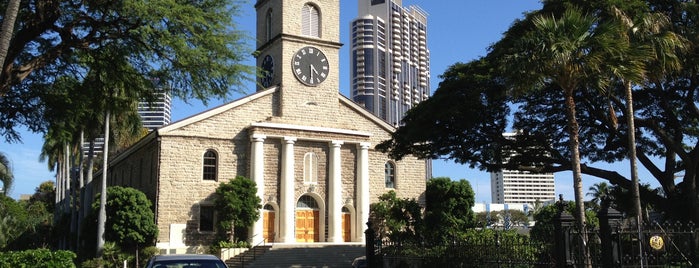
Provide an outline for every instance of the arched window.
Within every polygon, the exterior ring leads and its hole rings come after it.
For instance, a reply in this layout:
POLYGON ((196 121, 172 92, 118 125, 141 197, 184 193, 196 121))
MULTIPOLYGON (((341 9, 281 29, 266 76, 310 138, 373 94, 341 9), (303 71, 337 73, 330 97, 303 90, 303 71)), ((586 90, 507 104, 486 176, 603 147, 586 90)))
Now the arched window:
POLYGON ((305 154, 304 159, 304 182, 307 183, 315 183, 317 182, 318 172, 318 162, 316 154, 312 152, 309 152, 305 154))
POLYGON ((203 180, 217 180, 217 153, 213 150, 207 150, 204 155, 203 158, 203 180))
POLYGON ((273 14, 271 8, 267 13, 265 19, 265 41, 270 41, 272 37, 272 16, 273 14))
POLYGON ((391 162, 386 162, 385 167, 385 187, 388 188, 395 188, 395 165, 391 162))
POLYGON ((310 36, 315 37, 320 37, 320 20, 319 11, 317 7, 311 4, 307 3, 303 7, 301 16, 302 22, 302 35, 310 36))
POLYGON ((315 199, 312 197, 308 195, 304 195, 300 197, 297 203, 297 208, 317 209, 319 208, 319 207, 315 199))

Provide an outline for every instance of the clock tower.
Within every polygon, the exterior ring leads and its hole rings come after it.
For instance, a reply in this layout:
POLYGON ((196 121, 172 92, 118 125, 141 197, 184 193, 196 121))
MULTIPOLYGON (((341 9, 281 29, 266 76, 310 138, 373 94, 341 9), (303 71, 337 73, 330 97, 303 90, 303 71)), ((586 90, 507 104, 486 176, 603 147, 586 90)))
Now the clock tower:
POLYGON ((338 108, 339 86, 339 49, 342 45, 339 41, 339 0, 310 0, 306 1, 288 0, 258 0, 255 5, 257 16, 257 67, 263 74, 257 79, 258 91, 278 86, 277 111, 276 116, 283 117, 285 122, 324 125, 324 120, 332 120, 338 108))

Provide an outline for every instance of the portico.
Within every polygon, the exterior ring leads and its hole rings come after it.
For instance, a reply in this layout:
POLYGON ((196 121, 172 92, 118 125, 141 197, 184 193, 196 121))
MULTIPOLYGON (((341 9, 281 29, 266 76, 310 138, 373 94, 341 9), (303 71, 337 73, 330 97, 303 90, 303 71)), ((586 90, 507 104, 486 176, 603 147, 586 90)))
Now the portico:
MULTIPOLYGON (((278 196, 278 203, 271 207, 278 207, 279 211, 274 211, 275 219, 279 223, 265 224, 264 216, 272 214, 261 213, 261 217, 252 227, 253 243, 259 243, 264 237, 254 234, 274 233, 274 242, 294 243, 299 241, 299 230, 303 228, 307 231, 315 226, 319 229, 312 232, 321 234, 316 242, 363 242, 362 227, 368 218, 369 197, 368 154, 370 133, 352 130, 273 123, 252 123, 251 128, 251 150, 250 177, 258 184, 257 195, 263 202, 263 207, 278 196), (298 203, 303 195, 307 195, 318 204, 317 213, 309 227, 295 226, 304 224, 299 220, 298 203), (276 144, 281 146, 279 172, 269 172, 266 161, 276 161, 276 159, 265 159, 265 144, 276 144), (308 148, 295 148, 297 141, 315 145, 315 150, 327 151, 325 159, 308 159, 308 148), (266 189, 265 185, 272 184, 279 179, 279 192, 266 189), (343 166, 356 166, 356 170, 343 173, 343 166), (318 172, 318 166, 327 166, 327 172, 318 172), (349 159, 343 159, 343 147, 346 155, 354 155, 349 159), (278 226, 275 231, 263 230, 271 226, 278 226), (348 241, 343 238, 343 232, 349 232, 348 241), (356 187, 351 183, 343 183, 343 178, 348 182, 356 182, 356 187), (348 217, 352 222, 342 224, 348 217), (297 155, 304 155, 304 159, 297 159, 297 155), (294 172, 302 167, 302 172, 294 172), (327 225, 327 237, 324 233, 327 225), (264 176, 278 174, 280 176, 264 176), (342 216, 349 213, 350 217, 342 216)), ((301 216, 305 219, 312 217, 313 213, 305 213, 311 217, 301 216)))

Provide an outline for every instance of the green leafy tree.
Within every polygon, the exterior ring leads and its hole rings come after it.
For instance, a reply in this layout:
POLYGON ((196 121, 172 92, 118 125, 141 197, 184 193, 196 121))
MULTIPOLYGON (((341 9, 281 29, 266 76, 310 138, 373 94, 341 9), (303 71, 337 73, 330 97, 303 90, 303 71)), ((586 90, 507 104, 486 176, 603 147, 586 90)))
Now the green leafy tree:
POLYGON ((496 223, 500 221, 500 214, 496 211, 489 212, 485 211, 481 212, 479 212, 474 215, 475 226, 483 228, 491 226, 496 223))
MULTIPOLYGON (((640 188, 640 199, 651 203, 671 219, 699 221, 699 191, 697 182, 699 157, 694 151, 699 145, 697 131, 699 119, 698 106, 692 97, 699 84, 695 71, 699 66, 698 46, 699 30, 696 26, 699 16, 698 4, 694 2, 652 1, 545 1, 542 9, 532 12, 514 23, 499 44, 505 44, 534 26, 532 19, 538 15, 562 14, 568 6, 577 5, 583 14, 593 14, 598 21, 616 25, 620 53, 598 57, 602 64, 597 75, 587 75, 575 90, 574 100, 579 127, 579 140, 585 144, 579 148, 579 155, 586 161, 580 165, 580 173, 600 178, 626 189, 633 189, 633 179, 604 164, 623 161, 629 157, 628 116, 633 115, 638 161, 662 187, 662 191, 655 192, 640 188), (634 113, 622 112, 618 119, 618 111, 628 111, 624 98, 626 89, 619 76, 613 75, 610 66, 620 67, 621 60, 615 56, 631 55, 623 51, 633 48, 632 44, 624 41, 628 34, 611 11, 616 7, 633 18, 634 24, 649 9, 669 16, 669 30, 688 42, 689 51, 679 50, 666 55, 677 57, 682 64, 681 69, 661 68, 664 61, 655 56, 645 63, 646 70, 644 82, 632 86, 634 113)), ((377 148, 386 150, 393 156, 412 154, 428 158, 446 157, 460 163, 486 170, 498 169, 504 165, 516 168, 530 166, 523 160, 542 163, 530 171, 546 172, 572 171, 570 137, 568 131, 567 108, 564 92, 550 79, 540 80, 543 84, 524 95, 511 95, 507 98, 488 98, 497 94, 475 94, 487 92, 507 93, 505 84, 509 82, 490 70, 497 70, 501 66, 514 67, 511 76, 518 76, 520 72, 545 68, 556 71, 565 69, 540 64, 531 68, 517 68, 512 65, 496 63, 496 49, 492 49, 486 57, 466 64, 456 63, 442 75, 444 81, 435 92, 433 99, 421 103, 413 109, 418 115, 406 115, 403 125, 393 134, 392 139, 381 144, 377 148), (506 114, 498 117, 492 108, 509 104, 514 113, 512 127, 524 131, 523 137, 547 151, 528 153, 503 163, 501 149, 508 144, 499 137, 509 123, 506 114), (474 127, 487 124, 491 126, 490 131, 474 127), (457 98, 472 93, 471 101, 457 98), (437 134, 432 137, 427 133, 434 129, 437 134), (472 106, 486 112, 476 113, 472 106), (463 68, 479 65, 483 68, 463 68)), ((523 58, 540 59, 525 54, 536 50, 529 49, 520 54, 523 58)), ((553 31, 546 31, 543 35, 553 35, 553 31)), ((531 42, 535 47, 543 43, 531 42)), ((555 46, 539 46, 543 49, 555 46)), ((532 147, 525 143, 522 148, 532 147)))
POLYGON ((57 233, 62 231, 64 226, 54 222, 55 191, 53 181, 46 181, 36 188, 34 193, 28 201, 22 201, 18 202, 26 214, 24 223, 17 223, 17 226, 26 226, 25 231, 17 234, 16 238, 8 244, 7 248, 13 250, 24 250, 38 248, 47 248, 57 244, 57 233), (56 225, 60 228, 55 228, 56 225))
MULTIPOLYGON (((561 10, 531 15, 524 21, 515 25, 505 34, 505 38, 494 45, 491 56, 502 68, 502 74, 516 94, 527 94, 531 91, 548 86, 560 89, 563 93, 562 101, 565 105, 566 130, 568 137, 571 170, 573 175, 573 185, 576 207, 577 227, 584 232, 585 228, 584 205, 583 197, 578 114, 575 98, 576 92, 589 86, 605 89, 608 81, 598 78, 605 72, 608 56, 625 52, 618 41, 619 35, 615 24, 606 23, 591 15, 576 6, 569 5, 561 10)), ((583 244, 587 242, 587 237, 582 235, 583 244)), ((584 258, 588 258, 587 251, 584 258)))
MULTIPOLYGON (((122 251, 136 253, 141 249, 154 244, 158 231, 151 203, 143 192, 133 188, 116 186, 107 187, 107 199, 106 203, 107 219, 105 227, 105 239, 115 243, 122 251)), ((92 205, 93 212, 90 218, 94 221, 99 207, 99 201, 95 201, 92 205)), ((96 232, 91 235, 94 238, 96 232)))
POLYGON ((493 149, 493 145, 504 141, 502 135, 508 123, 506 117, 510 113, 504 86, 495 76, 493 69, 484 58, 467 63, 457 63, 451 66, 440 76, 443 80, 432 96, 407 112, 402 121, 404 125, 391 134, 391 138, 377 145, 378 150, 389 153, 392 158, 401 159, 407 155, 436 159, 442 157, 452 159, 458 163, 468 164, 472 168, 476 167, 483 170, 496 170, 500 168, 494 160, 498 157, 498 151, 493 149))
POLYGON ((248 228, 258 220, 260 216, 259 211, 261 207, 261 201, 257 194, 257 188, 255 182, 242 176, 237 176, 236 178, 227 182, 222 182, 216 190, 216 196, 214 202, 215 208, 218 214, 218 228, 219 232, 223 232, 228 242, 237 242, 239 237, 241 241, 248 239, 241 234, 236 234, 235 229, 248 228))
POLYGON ((4 195, 0 195, 0 250, 4 249, 9 244, 27 230, 27 213, 21 205, 13 199, 4 195))
MULTIPOLYGON (((15 33, 10 41, 7 57, 0 69, 0 128, 6 139, 15 140, 20 138, 13 126, 26 125, 32 130, 38 131, 43 129, 42 123, 37 119, 41 113, 38 106, 47 87, 63 76, 81 78, 86 73, 84 59, 100 55, 107 48, 116 50, 131 67, 131 71, 109 81, 117 84, 146 79, 157 79, 171 88, 173 95, 186 99, 195 98, 205 101, 212 97, 226 97, 232 92, 243 87, 244 82, 254 69, 240 64, 252 53, 243 48, 247 36, 235 28, 234 18, 239 12, 241 3, 235 1, 209 0, 184 2, 167 0, 93 1, 68 2, 64 1, 27 0, 21 2, 17 19, 20 23, 15 27, 15 33)), ((136 88, 130 90, 134 92, 142 89, 136 88)), ((0 7, 7 8, 7 2, 0 7)))
POLYGON ((6 155, 0 152, 0 181, 2 184, 2 190, 3 190, 2 194, 8 195, 12 187, 14 178, 9 159, 6 155))
MULTIPOLYGON (((536 222, 530 231, 530 235, 533 240, 549 243, 555 243, 553 234, 555 233, 554 224, 554 220, 557 216, 559 212, 558 203, 542 207, 534 212, 533 219, 536 222)), ((599 226, 599 221, 595 212, 589 210, 584 213, 586 219, 587 227, 593 229, 599 226)), ((570 201, 564 201, 564 210, 574 217, 580 214, 575 212, 576 206, 574 202, 570 201)))
POLYGON ((524 226, 528 224, 529 220, 528 215, 526 215, 523 211, 514 209, 510 209, 505 212, 509 214, 509 218, 511 226, 524 226))
POLYGON ((475 195, 469 182, 465 180, 453 181, 449 178, 445 177, 437 177, 427 181, 425 196, 426 202, 424 220, 425 226, 439 226, 442 228, 426 228, 425 231, 430 233, 426 237, 440 241, 445 241, 455 234, 475 226, 474 215, 472 209, 475 202, 475 195))
POLYGON ((422 208, 418 202, 414 199, 401 199, 397 197, 395 191, 392 190, 379 197, 379 202, 370 204, 370 212, 369 219, 372 223, 376 232, 377 237, 387 237, 394 241, 398 241, 413 242, 422 241, 421 236, 424 226, 422 208))

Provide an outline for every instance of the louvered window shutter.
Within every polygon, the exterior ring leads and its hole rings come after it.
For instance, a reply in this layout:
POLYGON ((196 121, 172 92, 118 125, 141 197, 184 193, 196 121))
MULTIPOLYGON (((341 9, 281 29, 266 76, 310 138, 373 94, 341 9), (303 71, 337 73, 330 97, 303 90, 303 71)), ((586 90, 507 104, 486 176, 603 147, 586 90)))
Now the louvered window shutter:
POLYGON ((315 37, 320 37, 319 28, 319 14, 318 9, 311 5, 307 4, 303 6, 302 15, 302 35, 310 36, 315 37))

